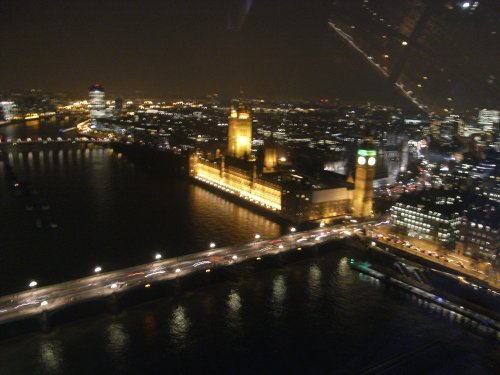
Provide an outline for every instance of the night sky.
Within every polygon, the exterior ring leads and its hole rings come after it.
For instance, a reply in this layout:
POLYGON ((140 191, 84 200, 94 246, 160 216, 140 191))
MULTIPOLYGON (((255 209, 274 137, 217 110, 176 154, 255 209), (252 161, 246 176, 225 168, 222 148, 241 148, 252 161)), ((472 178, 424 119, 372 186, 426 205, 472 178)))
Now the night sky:
POLYGON ((242 87, 247 96, 285 99, 316 98, 339 98, 344 101, 372 101, 399 104, 404 103, 361 58, 348 48, 328 27, 331 1, 321 0, 165 0, 161 1, 149 0, 0 0, 0 90, 22 90, 32 88, 65 92, 82 98, 91 83, 101 82, 109 95, 142 96, 170 98, 181 97, 200 97, 216 92, 226 97, 236 96, 242 87))

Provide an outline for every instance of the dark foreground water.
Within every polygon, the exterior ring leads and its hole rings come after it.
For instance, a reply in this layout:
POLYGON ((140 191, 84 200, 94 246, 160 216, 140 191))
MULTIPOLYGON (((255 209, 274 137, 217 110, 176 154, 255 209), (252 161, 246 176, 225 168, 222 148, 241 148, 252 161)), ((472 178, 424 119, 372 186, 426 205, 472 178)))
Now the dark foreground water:
MULTIPOLYGON (((354 251, 336 246, 330 253, 256 272, 242 273, 237 280, 220 282, 125 309, 116 314, 102 314, 57 326, 49 333, 30 333, 0 341, 0 374, 144 374, 187 373, 276 374, 359 373, 392 369, 392 373, 475 374, 498 373, 500 350, 498 343, 486 337, 476 328, 401 291, 389 288, 351 270, 345 260, 354 251)), ((3 292, 22 289, 32 277, 43 284, 86 274, 97 264, 109 269, 149 261, 157 250, 169 256, 205 249, 211 240, 223 245, 248 242, 257 232, 266 237, 278 236, 281 229, 277 224, 184 181, 160 177, 136 167, 119 155, 104 149, 75 149, 63 151, 13 152, 9 157, 17 173, 35 187, 41 200, 50 204, 52 220, 60 226, 54 230, 36 228, 32 212, 26 210, 25 198, 17 196, 6 185, 4 175, 0 170, 0 209, 2 214, 0 234, 0 288, 3 292)))
MULTIPOLYGON (((219 246, 250 242, 258 232, 264 239, 280 235, 280 226, 266 218, 225 200, 185 180, 164 177, 135 166, 119 154, 100 147, 83 148, 76 146, 65 150, 19 147, 8 154, 9 162, 21 180, 28 182, 37 193, 36 197, 19 195, 7 185, 4 163, 0 163, 0 210, 2 218, 0 222, 0 284, 1 294, 24 289, 32 278, 42 285, 88 275, 97 264, 106 270, 150 262, 156 252, 161 252, 164 257, 175 256, 207 249, 212 240, 219 246), (50 221, 58 225, 57 229, 37 228, 37 218, 47 214, 27 210, 34 206, 34 200, 45 206, 50 206, 50 221)), ((13 129, 0 127, 0 133, 7 134, 26 131, 22 125, 15 125, 13 129)))
POLYGON ((104 314, 65 324, 48 334, 36 333, 0 341, 0 374, 154 374, 177 373, 273 374, 362 373, 362 369, 394 369, 394 374, 495 374, 500 353, 498 344, 483 337, 475 329, 448 317, 406 294, 379 284, 352 271, 346 263, 346 250, 334 249, 331 254, 252 274, 243 275, 238 281, 227 281, 129 308, 116 315, 104 314))

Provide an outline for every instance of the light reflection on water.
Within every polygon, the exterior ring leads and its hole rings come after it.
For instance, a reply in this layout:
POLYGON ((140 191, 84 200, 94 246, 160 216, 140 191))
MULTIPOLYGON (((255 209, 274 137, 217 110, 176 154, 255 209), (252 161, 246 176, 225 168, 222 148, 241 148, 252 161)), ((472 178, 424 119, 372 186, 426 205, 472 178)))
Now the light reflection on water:
MULTIPOLYGON (((210 372, 206 365, 218 358, 225 358, 214 367, 228 373, 229 360, 220 353, 231 353, 238 362, 248 361, 248 353, 256 353, 271 373, 293 372, 312 373, 304 367, 319 362, 328 369, 344 364, 353 357, 371 357, 373 348, 362 346, 363 342, 383 343, 393 342, 398 351, 384 351, 384 345, 380 345, 383 359, 436 339, 443 340, 448 345, 464 344, 479 357, 492 348, 462 329, 464 324, 449 324, 450 320, 466 320, 432 304, 424 310, 422 300, 399 298, 385 288, 378 288, 372 278, 361 279, 349 268, 345 252, 340 255, 298 263, 252 275, 249 282, 223 283, 211 287, 209 295, 194 290, 190 299, 179 295, 179 301, 167 303, 165 309, 159 309, 166 301, 131 308, 135 313, 114 317, 112 323, 100 316, 64 324, 48 337, 38 332, 8 341, 0 341, 0 374, 30 373, 22 370, 29 366, 37 372, 50 374, 97 373, 86 363, 95 362, 102 374, 123 373, 124 368, 143 369, 144 374, 158 372, 158 368, 172 368, 172 372, 187 373, 186 366, 194 373, 210 372), (311 335, 316 339, 298 344, 297 340, 311 335), (230 341, 219 333, 235 332, 230 341), (210 316, 210 322, 201 321, 204 316, 210 316), (145 347, 160 355, 148 354, 145 347), (318 324, 304 324, 305 319, 318 324), (185 359, 180 366, 177 357, 185 359), (77 367, 85 370, 71 372, 77 367), (462 340, 453 340, 457 334, 462 340)), ((70 276, 74 273, 76 257, 86 273, 95 259, 106 259, 111 268, 115 259, 136 263, 148 259, 159 248, 174 252, 203 250, 211 240, 221 245, 251 241, 256 232, 268 239, 279 234, 280 226, 199 187, 180 181, 151 176, 100 147, 62 151, 38 151, 38 163, 23 163, 31 158, 30 154, 9 153, 9 158, 24 175, 33 176, 33 183, 54 209, 54 217, 61 225, 57 232, 58 242, 50 242, 38 232, 28 232, 27 236, 8 238, 25 221, 24 210, 19 217, 2 224, 13 227, 3 237, 4 264, 16 261, 19 266, 10 274, 6 268, 0 283, 17 277, 26 280, 19 270, 48 277, 50 269, 67 270, 70 276), (21 253, 39 257, 32 268, 17 256, 21 253), (34 253, 30 246, 36 239, 39 246, 34 253), (84 235, 75 239, 75 227, 84 235), (9 260, 9 239, 13 256, 9 260)), ((470 324, 481 331, 485 327, 470 324)))
POLYGON ((170 336, 175 348, 178 350, 184 349, 187 345, 189 331, 191 324, 189 317, 187 315, 184 307, 179 305, 178 307, 174 309, 171 315, 170 322, 170 336))
MULTIPOLYGON (((34 203, 26 202, 30 197, 17 195, 12 190, 0 196, 0 206, 11 203, 11 211, 5 232, 9 234, 2 239, 2 249, 6 264, 15 261, 19 272, 10 267, 0 273, 0 284, 14 292, 24 285, 25 279, 34 275, 45 283, 59 282, 72 278, 85 276, 94 263, 104 264, 108 270, 140 264, 149 260, 150 254, 161 249, 168 257, 205 250, 208 243, 213 241, 219 246, 228 246, 252 241, 255 233, 260 233, 265 239, 280 236, 281 228, 277 223, 182 179, 158 176, 132 164, 124 157, 120 158, 110 150, 95 146, 83 147, 75 145, 63 150, 35 149, 28 151, 11 150, 7 155, 19 179, 28 183, 38 194, 39 199, 51 207, 50 216, 58 228, 52 231, 35 228, 33 216, 37 213, 27 214, 23 208, 34 203), (38 256, 37 262, 30 261, 30 256, 20 259, 15 255, 21 253, 34 255, 38 256), (39 244, 35 250, 32 245, 33 241, 39 244), (59 273, 51 272, 55 267, 59 273), (25 232, 18 231, 21 226, 25 232)), ((6 182, 2 173, 0 182, 5 188, 6 182)))
POLYGON ((144 315, 144 333, 146 337, 151 339, 159 335, 157 324, 157 319, 156 315, 152 313, 149 313, 144 315))
POLYGON ((227 300, 227 304, 228 310, 227 317, 229 326, 234 329, 239 330, 242 328, 241 313, 242 302, 241 297, 237 289, 231 289, 228 296, 227 300))
MULTIPOLYGON (((116 316, 97 316, 84 320, 63 324, 50 334, 34 333, 8 341, 0 341, 0 374, 30 373, 23 370, 30 367, 38 370, 31 373, 62 374, 91 374, 134 373, 138 368, 144 373, 157 373, 159 369, 167 369, 174 373, 238 373, 242 367, 260 363, 251 373, 358 373, 360 368, 379 363, 383 359, 401 355, 437 341, 456 349, 451 358, 441 358, 440 347, 429 354, 443 363, 453 363, 469 353, 474 353, 471 366, 479 366, 485 355, 493 355, 494 351, 490 341, 483 340, 465 327, 467 320, 455 314, 441 310, 445 316, 441 317, 438 306, 409 296, 394 289, 378 287, 367 278, 361 278, 351 269, 351 277, 341 277, 336 272, 341 257, 326 256, 309 261, 304 261, 246 276, 238 281, 227 281, 188 291, 172 298, 160 299, 147 304, 130 307, 127 313, 116 316), (311 299, 311 290, 317 291, 320 298, 311 299), (320 365, 312 370, 309 366, 312 361, 320 365), (461 319, 461 324, 451 324, 450 318, 455 322, 461 319), (332 283, 325 283, 331 277, 337 280, 332 283)), ((454 373, 438 367, 435 373, 454 373)))
POLYGON ((286 296, 287 288, 284 275, 277 275, 274 279, 272 285, 272 300, 271 298, 272 306, 272 312, 275 317, 279 317, 283 314, 284 308, 284 303, 286 296))
POLYGON ((110 324, 106 332, 109 352, 114 353, 120 355, 126 355, 127 348, 129 341, 129 336, 126 331, 122 323, 113 322, 115 323, 110 324))
POLYGON ((308 276, 309 287, 313 292, 317 292, 320 286, 321 276, 321 269, 315 264, 314 264, 309 267, 309 278, 308 276))
MULTIPOLYGON (((458 312, 454 311, 411 293, 400 289, 391 289, 404 296, 404 298, 433 316, 439 318, 444 319, 452 323, 473 328, 480 332, 494 334, 495 331, 491 328, 477 322, 458 312)), ((367 282, 376 286, 380 286, 381 282, 379 279, 360 273, 359 272, 358 277, 360 281, 367 282)))
POLYGON ((60 373, 63 359, 62 356, 62 349, 61 342, 57 340, 47 338, 41 340, 39 348, 39 352, 40 368, 45 369, 45 372, 52 373, 60 373))

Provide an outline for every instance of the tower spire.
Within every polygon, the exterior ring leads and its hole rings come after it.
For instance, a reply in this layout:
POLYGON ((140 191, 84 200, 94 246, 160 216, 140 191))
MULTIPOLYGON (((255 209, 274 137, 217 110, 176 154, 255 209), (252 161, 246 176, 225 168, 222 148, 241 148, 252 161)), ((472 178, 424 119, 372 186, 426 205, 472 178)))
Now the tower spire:
POLYGON ((229 119, 227 155, 233 157, 242 159, 250 157, 252 141, 252 118, 250 109, 244 103, 242 99, 239 99, 237 105, 232 105, 230 111, 229 119))
POLYGON ((377 153, 373 144, 373 138, 367 126, 364 140, 363 142, 357 151, 356 162, 356 166, 353 203, 353 216, 357 218, 367 218, 373 215, 373 181, 375 176, 376 166, 376 155, 377 153))

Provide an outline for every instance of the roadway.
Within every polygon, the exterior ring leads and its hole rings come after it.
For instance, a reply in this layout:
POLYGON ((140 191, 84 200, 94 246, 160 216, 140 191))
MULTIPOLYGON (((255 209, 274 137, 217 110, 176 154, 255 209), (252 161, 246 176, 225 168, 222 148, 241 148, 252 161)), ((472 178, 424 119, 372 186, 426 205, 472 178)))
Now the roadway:
POLYGON ((38 145, 57 144, 59 145, 64 144, 87 143, 109 143, 114 140, 110 138, 101 138, 75 137, 73 138, 69 137, 65 138, 59 137, 48 137, 44 138, 38 137, 36 138, 24 138, 26 139, 18 138, 16 139, 8 138, 3 141, 0 141, 0 146, 6 146, 29 145, 38 145))
MULTIPOLYGON (((451 251, 446 251, 440 248, 436 245, 430 244, 420 240, 411 238, 407 236, 390 234, 390 226, 386 225, 373 226, 365 233, 375 241, 421 258, 467 276, 484 281, 494 289, 500 290, 500 283, 496 278, 496 274, 489 276, 483 271, 478 269, 476 264, 469 257, 461 255, 451 251)), ((462 277, 463 282, 467 282, 462 277)))
POLYGON ((323 243, 330 240, 343 238, 352 236, 355 232, 359 232, 365 223, 347 225, 346 226, 324 227, 302 232, 294 232, 272 240, 258 240, 239 246, 212 249, 175 258, 170 258, 115 271, 99 273, 86 277, 58 284, 30 289, 26 291, 0 298, 0 324, 33 316, 81 302, 99 298, 103 298, 135 288, 149 288, 152 283, 170 280, 188 275, 194 272, 210 272, 215 268, 228 266, 251 259, 261 260, 261 256, 277 254, 301 248, 301 246, 309 246, 323 243))

